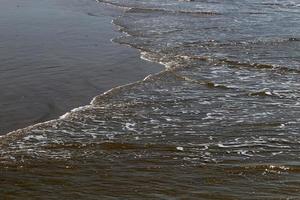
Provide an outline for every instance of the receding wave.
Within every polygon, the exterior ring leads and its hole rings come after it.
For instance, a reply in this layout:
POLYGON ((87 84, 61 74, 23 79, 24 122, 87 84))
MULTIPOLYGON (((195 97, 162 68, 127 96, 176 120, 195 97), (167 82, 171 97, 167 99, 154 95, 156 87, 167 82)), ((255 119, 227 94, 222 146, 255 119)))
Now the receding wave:
MULTIPOLYGON (((73 110, 57 119, 11 132, 0 139, 0 168, 6 170, 4 181, 12 182, 10 175, 22 176, 27 183, 33 180, 43 184, 34 186, 35 191, 50 187, 58 193, 66 191, 52 185, 63 184, 68 188, 76 188, 87 195, 92 194, 105 197, 161 198, 222 199, 242 199, 250 193, 254 199, 299 198, 299 162, 300 130, 299 111, 300 107, 299 76, 299 48, 298 36, 300 17, 293 10, 278 11, 271 6, 260 2, 236 1, 202 1, 186 2, 166 0, 160 1, 121 1, 115 0, 103 2, 128 8, 115 22, 125 34, 113 41, 139 49, 143 59, 163 64, 167 67, 162 72, 148 76, 143 80, 114 88, 94 98, 90 104, 73 110), (206 11, 197 13, 206 17, 186 14, 184 10, 195 12, 195 5, 201 10, 210 10, 217 8, 211 13, 206 11), (253 10, 264 13, 264 15, 253 15, 253 10), (79 182, 90 187, 77 188, 79 182)), ((0 186, 9 189, 6 184, 0 186)), ((63 193, 64 198, 70 195, 63 193)))

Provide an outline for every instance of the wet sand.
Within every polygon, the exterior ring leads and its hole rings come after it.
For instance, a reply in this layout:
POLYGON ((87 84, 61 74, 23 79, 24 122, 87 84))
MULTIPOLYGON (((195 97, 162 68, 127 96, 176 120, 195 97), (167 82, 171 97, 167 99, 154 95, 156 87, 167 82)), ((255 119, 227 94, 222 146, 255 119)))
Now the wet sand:
POLYGON ((3 0, 0 9, 0 94, 0 135, 16 129, 25 127, 32 124, 56 118, 73 108, 88 104, 93 97, 113 87, 139 80, 150 74, 161 70, 162 66, 141 60, 137 50, 111 42, 111 39, 120 36, 116 26, 111 24, 111 20, 122 13, 112 7, 98 4, 91 0, 68 0, 63 2, 56 0, 31 0, 27 1, 15 0, 3 0))

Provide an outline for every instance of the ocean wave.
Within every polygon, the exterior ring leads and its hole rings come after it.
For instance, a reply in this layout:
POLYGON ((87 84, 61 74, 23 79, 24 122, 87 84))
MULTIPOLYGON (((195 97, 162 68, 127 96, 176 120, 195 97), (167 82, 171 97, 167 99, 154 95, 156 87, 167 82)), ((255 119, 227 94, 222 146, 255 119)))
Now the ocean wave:
MULTIPOLYGON (((270 184, 269 179, 278 181, 272 181, 272 188, 282 191, 282 180, 288 181, 283 184, 287 187, 299 176, 299 109, 298 68, 283 67, 292 57, 286 57, 286 61, 278 57, 288 45, 293 48, 288 51, 292 53, 298 48, 297 40, 290 39, 268 43, 249 39, 258 35, 262 38, 270 38, 250 28, 260 28, 256 22, 251 21, 253 16, 242 22, 238 21, 227 30, 228 20, 222 21, 223 16, 204 12, 205 18, 191 16, 167 10, 153 8, 144 1, 148 8, 134 8, 129 4, 123 16, 114 21, 127 35, 113 41, 140 49, 142 59, 163 64, 166 68, 161 72, 148 76, 143 80, 114 88, 94 98, 89 105, 76 108, 57 119, 11 132, 0 139, 0 168, 13 171, 17 169, 41 169, 50 174, 59 168, 61 174, 68 176, 71 170, 75 171, 76 177, 84 177, 79 180, 88 180, 100 171, 109 174, 102 177, 100 182, 113 171, 118 178, 124 179, 127 191, 129 181, 133 186, 138 179, 138 186, 149 186, 154 173, 176 185, 183 182, 188 183, 178 188, 189 188, 196 193, 200 190, 194 187, 197 183, 206 188, 201 197, 213 197, 206 192, 217 192, 226 196, 228 193, 249 194, 249 187, 258 184, 264 188, 270 184), (249 30, 240 29, 240 23, 252 23, 249 30), (210 26, 213 22, 223 25, 222 30, 210 26), (145 173, 147 177, 142 176, 143 181, 138 178, 145 173), (250 29, 254 35, 248 36, 250 29), (207 191, 208 185, 213 191, 207 191), (193 178, 198 179, 191 184, 193 178), (268 54, 271 59, 265 59, 268 54), (138 11, 142 15, 135 15, 138 11)), ((264 195, 272 196, 273 192, 254 188, 253 193, 260 197, 264 195)), ((289 192, 290 196, 298 196, 295 189, 289 192)), ((160 182, 164 189, 170 182, 160 182)), ((111 185, 119 186, 110 180, 106 179, 111 185)), ((124 6, 115 0, 112 4, 124 6)), ((268 24, 263 17, 261 24, 268 24)))

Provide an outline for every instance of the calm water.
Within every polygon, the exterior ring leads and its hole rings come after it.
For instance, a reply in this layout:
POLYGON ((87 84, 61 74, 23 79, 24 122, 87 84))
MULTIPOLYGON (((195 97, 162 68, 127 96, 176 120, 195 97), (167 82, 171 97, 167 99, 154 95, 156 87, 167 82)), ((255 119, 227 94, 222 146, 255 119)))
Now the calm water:
POLYGON ((106 0, 102 6, 113 5, 124 8, 124 13, 113 21, 126 35, 114 39, 115 42, 129 45, 140 50, 143 58, 166 65, 166 69, 141 81, 113 89, 94 98, 90 105, 76 109, 58 119, 14 132, 2 139, 0 161, 1 165, 0 192, 4 197, 31 198, 43 197, 46 193, 48 198, 113 199, 204 199, 300 199, 300 93, 299 89, 300 61, 300 2, 267 0, 263 1, 231 0, 220 1, 130 0, 106 0))

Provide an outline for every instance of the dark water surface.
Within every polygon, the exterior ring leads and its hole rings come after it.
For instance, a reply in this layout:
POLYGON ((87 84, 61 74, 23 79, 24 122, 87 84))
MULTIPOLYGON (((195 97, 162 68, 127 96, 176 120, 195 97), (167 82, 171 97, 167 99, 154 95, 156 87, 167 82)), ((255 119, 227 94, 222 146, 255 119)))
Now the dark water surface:
POLYGON ((101 199, 300 199, 300 93, 299 89, 300 61, 300 3, 296 1, 255 0, 195 1, 160 0, 106 0, 101 6, 114 5, 125 9, 123 15, 113 20, 127 35, 113 39, 119 43, 129 45, 140 50, 143 58, 166 65, 165 70, 135 83, 115 88, 94 98, 90 105, 78 108, 58 119, 10 133, 1 139, 1 162, 0 194, 8 198, 39 198, 47 194, 48 199, 62 198, 101 199))
POLYGON ((0 136, 15 129, 25 127, 32 124, 56 118, 75 107, 88 104, 93 97, 115 86, 139 80, 151 73, 159 71, 161 68, 154 64, 140 60, 136 51, 110 42, 110 39, 119 35, 111 23, 109 22, 121 12, 110 6, 103 7, 90 0, 67 0, 62 1, 38 0, 23 1, 19 0, 1 0, 0 15, 0 136))

